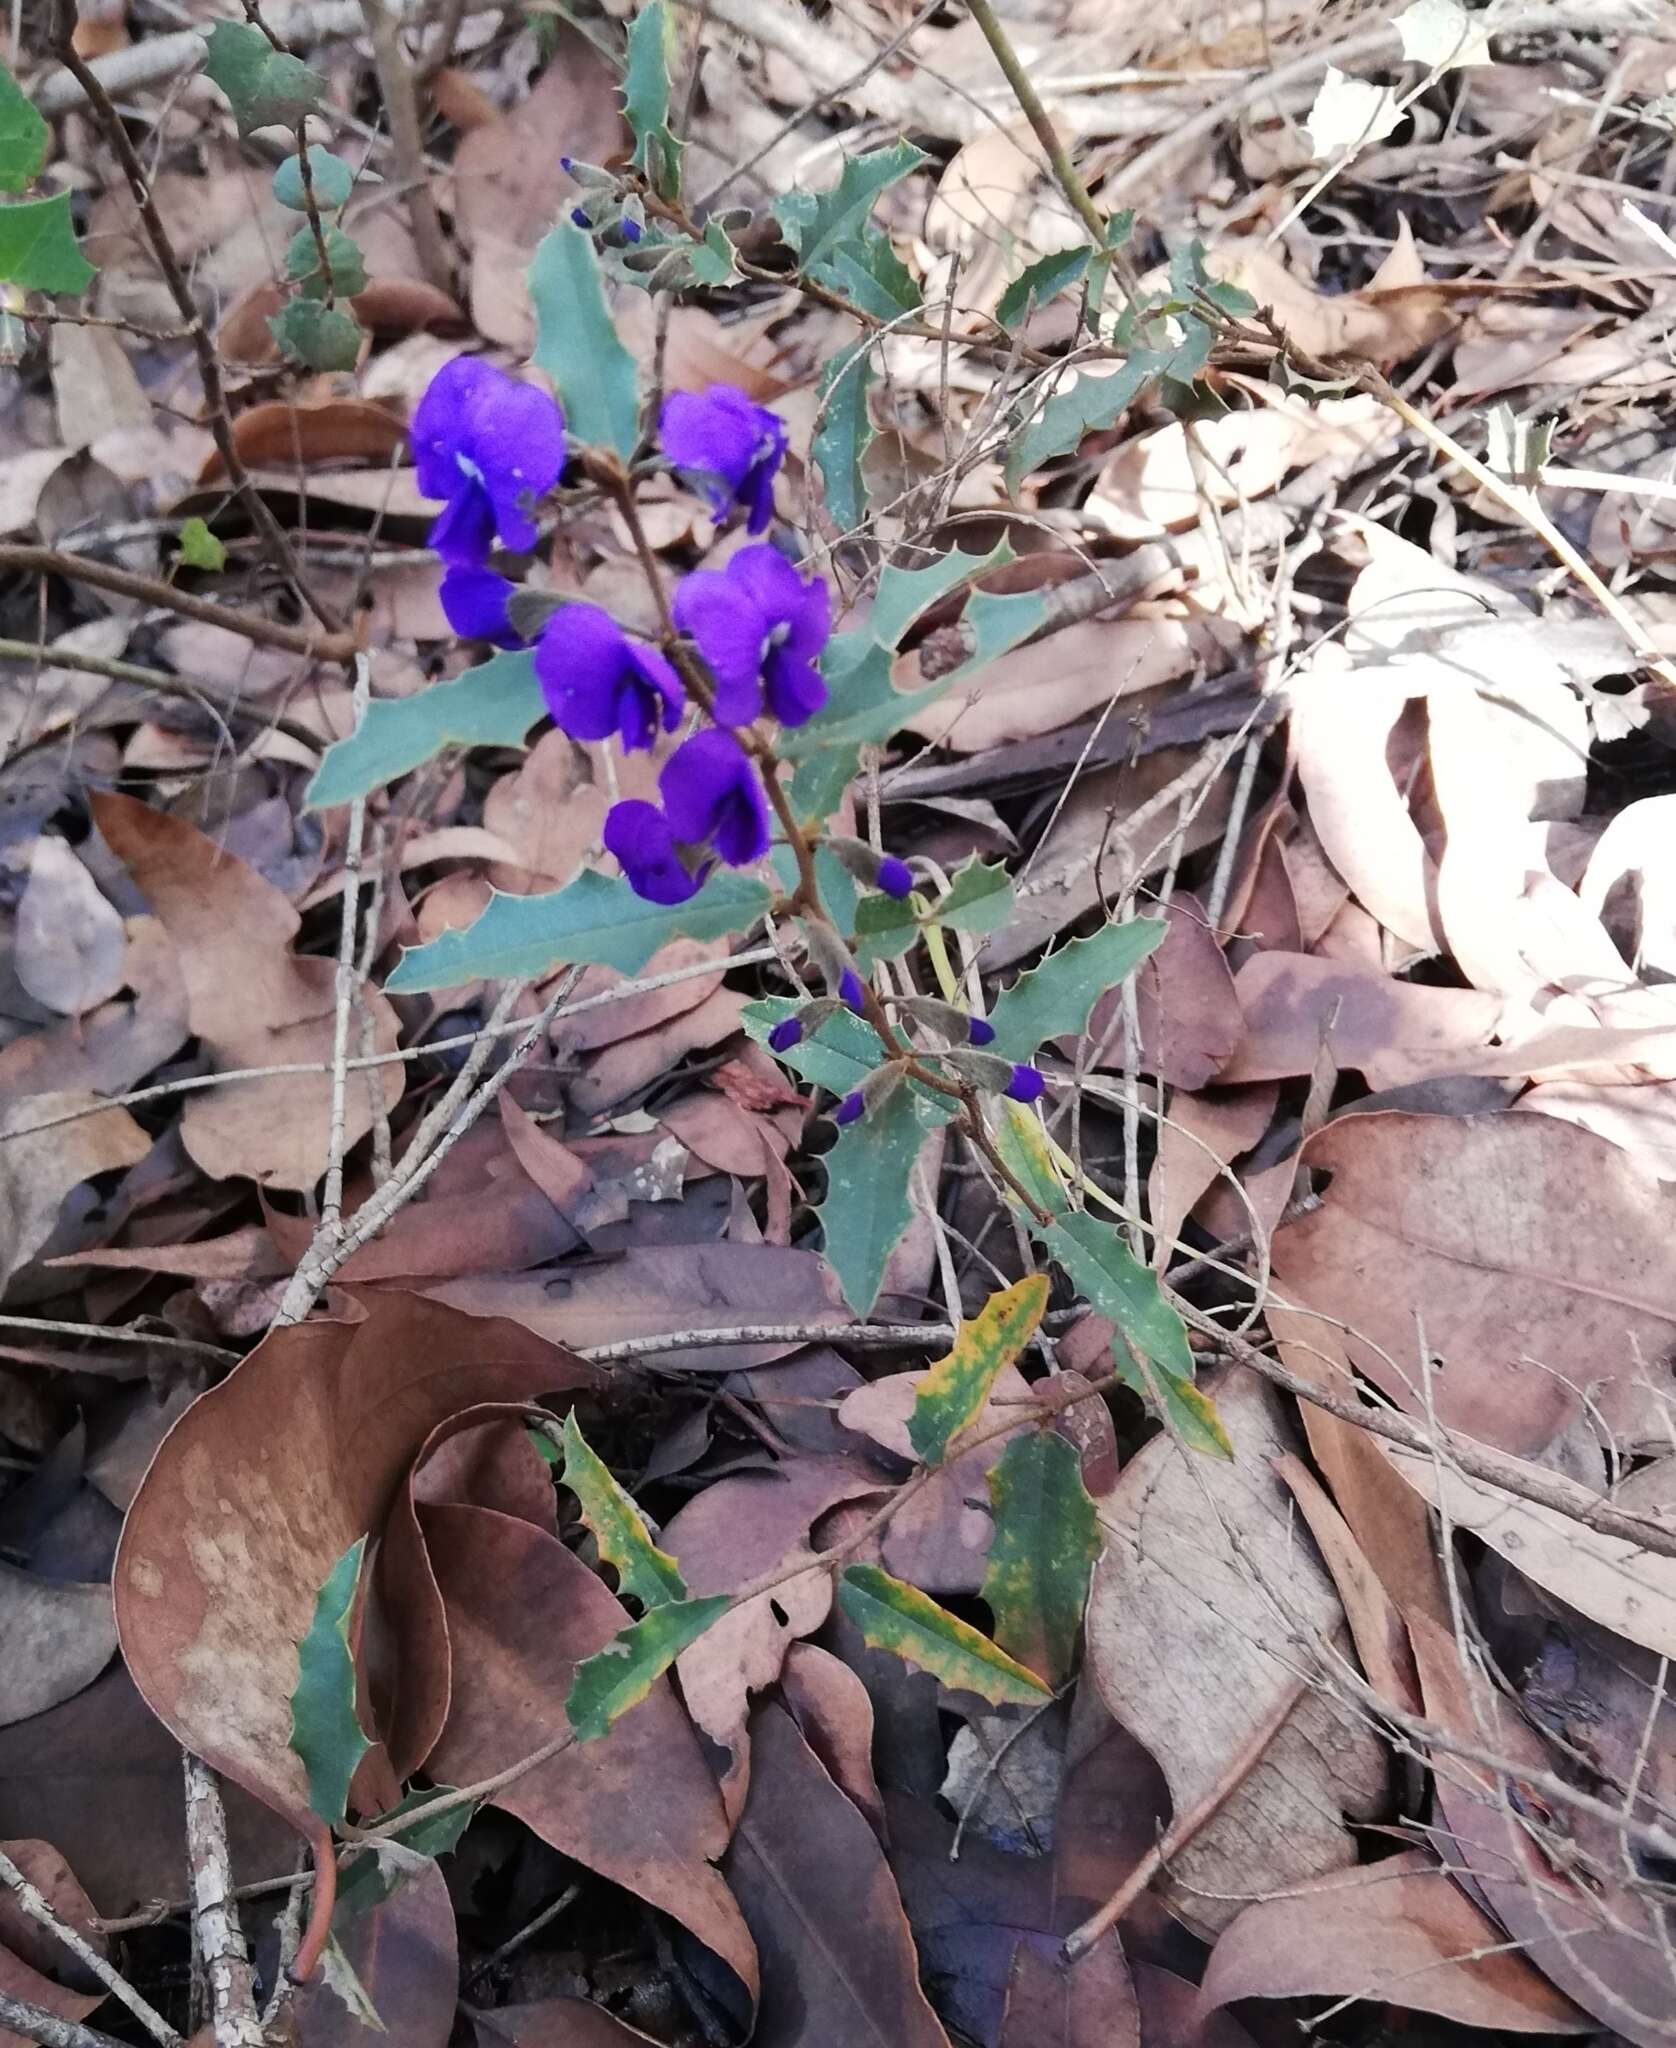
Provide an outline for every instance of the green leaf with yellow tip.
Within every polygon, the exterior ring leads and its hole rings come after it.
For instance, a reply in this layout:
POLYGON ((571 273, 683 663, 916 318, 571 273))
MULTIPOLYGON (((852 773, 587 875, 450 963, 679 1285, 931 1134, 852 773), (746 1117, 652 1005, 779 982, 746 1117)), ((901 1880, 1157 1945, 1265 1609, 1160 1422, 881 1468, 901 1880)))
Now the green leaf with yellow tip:
POLYGON ((1099 1537, 1094 1507, 1083 1483, 1079 1454, 1065 1438, 1049 1431, 1030 1431, 1013 1439, 988 1477, 995 1525, 981 1595, 991 1611, 996 1642, 1053 1687, 1062 1683, 1072 1668, 1099 1537))
POLYGON ((587 1443, 572 1414, 567 1415, 563 1426, 564 1484, 575 1494, 583 1517, 595 1539, 601 1558, 616 1571, 620 1592, 637 1600, 646 1610, 685 1599, 687 1590, 675 1559, 656 1545, 635 1503, 587 1443))
POLYGON ((885 1650, 930 1673, 952 1689, 972 1692, 997 1706, 1011 1704, 1039 1705, 1052 1694, 1032 1672, 979 1632, 915 1588, 874 1565, 854 1565, 843 1571, 838 1590, 839 1605, 870 1647, 885 1650))
POLYGON ((1016 1360, 1039 1326, 1048 1299, 1049 1283, 1044 1275, 1034 1274, 991 1296, 975 1318, 961 1323, 951 1352, 932 1364, 919 1386, 908 1424, 909 1438, 917 1454, 928 1467, 942 1464, 952 1441, 978 1415, 1000 1371, 1016 1360))
POLYGON ((602 1738, 621 1715, 643 1700, 676 1657, 711 1626, 731 1606, 730 1595, 720 1594, 702 1598, 672 1602, 653 1608, 637 1622, 619 1632, 605 1648, 577 1665, 564 1710, 579 1743, 602 1738))

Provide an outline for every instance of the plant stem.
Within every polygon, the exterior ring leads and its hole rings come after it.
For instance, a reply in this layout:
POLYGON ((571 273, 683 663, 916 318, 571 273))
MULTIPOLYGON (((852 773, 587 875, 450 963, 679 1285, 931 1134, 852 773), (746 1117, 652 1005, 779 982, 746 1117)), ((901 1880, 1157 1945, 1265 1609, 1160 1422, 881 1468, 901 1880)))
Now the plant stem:
POLYGON ((423 138, 413 72, 403 48, 398 20, 383 0, 362 0, 362 10, 370 38, 409 224, 427 282, 452 295, 454 288, 453 267, 424 162, 423 138))

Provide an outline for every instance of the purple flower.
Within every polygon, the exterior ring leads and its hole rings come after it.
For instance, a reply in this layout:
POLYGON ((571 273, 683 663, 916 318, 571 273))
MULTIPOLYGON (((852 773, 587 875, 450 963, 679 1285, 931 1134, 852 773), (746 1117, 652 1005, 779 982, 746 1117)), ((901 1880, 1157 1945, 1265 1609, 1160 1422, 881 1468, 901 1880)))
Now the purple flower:
POLYGON ((556 723, 576 740, 601 740, 616 732, 625 750, 649 749, 660 725, 667 732, 675 729, 685 704, 681 683, 661 652, 630 639, 604 609, 583 601, 564 605, 546 622, 536 649, 535 666, 547 706, 556 723))
POLYGON ((700 570, 685 577, 675 592, 673 608, 676 625, 696 642, 716 681, 715 714, 720 724, 747 724, 762 714, 764 706, 785 726, 800 725, 824 704, 828 690, 815 662, 831 631, 830 595, 823 578, 806 582, 774 547, 761 543, 738 550, 722 571, 700 570))
POLYGON ((977 1048, 991 1044, 996 1036, 995 1028, 988 1020, 973 1015, 968 1020, 968 1036, 970 1044, 977 1048))
POLYGON ((787 447, 787 431, 776 414, 753 403, 740 389, 718 383, 703 394, 673 392, 662 405, 659 427, 664 453, 673 467, 707 499, 713 517, 720 522, 735 503, 747 511, 750 534, 764 531, 773 514, 772 484, 787 447))
POLYGON ((508 616, 508 600, 517 586, 491 569, 455 562, 444 574, 438 592, 443 611, 454 632, 463 638, 483 640, 504 648, 514 648, 523 644, 508 616))
POLYGON ((704 868, 690 873, 679 856, 668 821, 655 805, 640 799, 626 799, 615 804, 606 817, 602 835, 605 848, 618 860, 635 894, 648 901, 669 906, 685 902, 695 894, 704 877, 704 868))
POLYGON ((713 843, 723 860, 736 867, 758 860, 767 852, 770 841, 769 809, 763 788, 754 765, 730 733, 708 727, 684 741, 660 772, 659 785, 668 824, 676 839, 689 843, 713 843))
POLYGON ((1046 1085, 1045 1078, 1039 1070, 1028 1064, 1014 1064, 1010 1078, 1003 1092, 1011 1099, 1026 1104, 1036 1101, 1043 1095, 1046 1085))
POLYGON ((905 900, 912 891, 914 878, 908 864, 896 857, 886 855, 880 859, 876 880, 879 887, 883 892, 897 900, 905 900))
POLYGON ((419 488, 426 497, 448 501, 431 529, 430 541, 448 563, 482 564, 496 537, 509 549, 534 548, 538 530, 527 506, 557 483, 565 462, 564 421, 557 403, 544 391, 514 379, 478 357, 456 357, 438 371, 415 409, 410 431, 419 488))
POLYGON ((839 998, 847 1007, 858 1014, 864 1012, 865 990, 859 974, 852 968, 845 968, 841 975, 838 988, 839 998))
POLYGON ((845 1095, 832 1112, 832 1120, 842 1127, 859 1120, 864 1113, 865 1103, 862 1091, 858 1089, 845 1095))
POLYGON ((802 1023, 795 1017, 789 1017, 774 1025, 768 1036, 767 1042, 770 1050, 777 1054, 785 1053, 797 1045, 804 1035, 802 1023))

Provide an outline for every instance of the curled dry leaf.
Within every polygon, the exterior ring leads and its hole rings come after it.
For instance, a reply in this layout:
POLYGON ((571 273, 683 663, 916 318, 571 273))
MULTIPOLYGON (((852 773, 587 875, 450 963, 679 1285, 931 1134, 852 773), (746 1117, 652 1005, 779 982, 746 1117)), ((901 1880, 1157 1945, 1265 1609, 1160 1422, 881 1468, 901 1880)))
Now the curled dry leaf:
MULTIPOLYGON (((521 1520, 474 1506, 423 1507, 419 1513, 447 1613, 454 1682, 448 1722, 429 1764, 441 1782, 468 1783, 502 1770, 559 1733, 575 1665, 600 1651, 629 1621, 626 1610, 562 1542, 521 1520)), ((756 1951, 730 1891, 712 1864, 727 1845, 728 1825, 703 1750, 666 1677, 658 1679, 645 1699, 622 1716, 602 1738, 567 1749, 495 1793, 493 1800, 560 1851, 668 1913, 726 1962, 754 1999, 758 1971, 756 1951)))
POLYGON ((1442 1424, 1524 1457, 1540 1452, 1577 1416, 1588 1392, 1609 1429, 1628 1440, 1664 1441, 1654 1387, 1641 1385, 1635 1360, 1663 1361, 1676 1341, 1676 1289, 1667 1255, 1676 1197, 1638 1172, 1616 1147, 1554 1118, 1508 1114, 1456 1117, 1385 1112, 1339 1119, 1303 1147, 1302 1165, 1332 1176, 1317 1209, 1280 1227, 1272 1244, 1276 1283, 1287 1301, 1343 1325, 1355 1367, 1411 1415, 1432 1407, 1442 1424), (1422 1386, 1420 1331, 1434 1367, 1429 1391, 1422 1386))
POLYGON ((109 1587, 99 1584, 48 1580, 0 1564, 0 1636, 7 1650, 0 1676, 0 1727, 43 1713, 75 1695, 97 1678, 116 1650, 116 1630, 109 1587))
POLYGON ((1261 1382, 1239 1373, 1220 1381, 1214 1399, 1236 1454, 1229 1463, 1207 1461, 1159 1436, 1129 1461, 1115 1490, 1096 1503, 1105 1548, 1094 1572, 1087 1617, 1088 1668, 1110 1713, 1152 1751, 1168 1781, 1177 1823, 1212 1806, 1215 1814, 1172 1862, 1172 1908, 1198 1927, 1222 1928, 1238 1909, 1236 1897, 1352 1864, 1356 1847, 1338 1815, 1371 1813, 1384 1792, 1385 1764, 1374 1732, 1306 1687, 1303 1674, 1338 1643, 1345 1620, 1329 1576, 1297 1528, 1289 1497, 1270 1465, 1286 1447, 1279 1401, 1261 1382))
POLYGON ((79 1017, 114 995, 122 985, 127 942, 119 913, 100 892, 86 868, 61 838, 45 833, 36 840, 27 883, 17 911, 14 963, 18 981, 35 1000, 62 1014, 79 1017))
POLYGON ((58 1220, 61 1204, 74 1188, 98 1174, 137 1164, 150 1151, 150 1140, 126 1109, 99 1107, 99 1097, 82 1089, 27 1095, 0 1114, 0 1292, 47 1242, 58 1220), (54 1119, 65 1115, 74 1120, 53 1124, 54 1119))
POLYGON ((1290 1895, 1249 1904, 1216 1942, 1201 1989, 1198 2009, 1203 2016, 1243 1998, 1355 1998, 1439 2015, 1462 2025, 1538 2034, 1571 2034, 1591 2030, 1593 2022, 1547 1982, 1535 1966, 1505 1943, 1500 1932, 1432 1854, 1416 1849, 1303 1885, 1290 1895))
MULTIPOLYGON (((298 1644, 312 1621, 317 1595, 329 1572, 356 1538, 381 1532, 408 1469, 438 1423, 482 1400, 523 1401, 588 1385, 595 1376, 578 1359, 508 1323, 475 1320, 413 1295, 374 1293, 348 1307, 349 1320, 322 1319, 272 1332, 223 1383, 200 1398, 165 1439, 130 1509, 114 1571, 117 1620, 127 1665, 150 1706, 186 1745, 298 1826, 306 1825, 309 1795, 301 1761, 290 1747, 290 1697, 297 1683, 298 1644)), ((443 1639, 432 1615, 387 1614, 398 1643, 416 1650, 412 1683, 442 1685, 423 1646, 443 1639)))
MULTIPOLYGON (((191 1028, 224 1070, 317 1060, 327 1072, 250 1079, 191 1096, 181 1118, 182 1140, 195 1162, 214 1179, 242 1174, 276 1188, 309 1189, 326 1169, 329 1145, 335 961, 293 954, 298 915, 281 892, 187 824, 127 797, 102 793, 91 800, 96 821, 112 849, 124 861, 173 941, 187 990, 191 1028)), ((394 1050, 398 1027, 394 1011, 380 992, 367 990, 376 1050, 394 1050)), ((371 1126, 367 1089, 346 1090, 345 1143, 353 1145, 371 1126)), ((404 1083, 397 1067, 379 1070, 386 1108, 395 1106, 404 1083)))

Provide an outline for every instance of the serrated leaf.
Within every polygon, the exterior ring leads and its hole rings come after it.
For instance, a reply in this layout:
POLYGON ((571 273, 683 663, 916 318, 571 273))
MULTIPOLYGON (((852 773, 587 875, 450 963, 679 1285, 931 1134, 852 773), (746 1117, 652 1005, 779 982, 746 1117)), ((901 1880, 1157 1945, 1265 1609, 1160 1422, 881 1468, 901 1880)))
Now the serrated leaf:
POLYGON ((564 1711, 580 1743, 602 1738, 621 1715, 644 1699, 675 1658, 710 1627, 731 1605, 730 1595, 722 1594, 661 1605, 615 1636, 603 1650, 577 1665, 564 1711))
POLYGON ((1484 17, 1474 17, 1456 0, 1412 0, 1411 4, 1392 21, 1401 39, 1404 59, 1438 72, 1493 63, 1489 44, 1490 26, 1484 17))
POLYGON ((1137 1259, 1114 1225, 1085 1211, 1069 1211, 1043 1230, 1043 1241, 1084 1296, 1101 1313, 1107 1316, 1140 1352, 1165 1371, 1187 1381, 1193 1377, 1194 1363, 1183 1320, 1165 1300, 1157 1272, 1137 1259))
POLYGON ((719 288, 736 281, 740 274, 737 263, 737 251, 719 222, 713 219, 706 224, 702 242, 693 244, 687 255, 696 282, 710 288, 719 288))
POLYGON ((94 267, 87 261, 75 239, 68 191, 48 197, 16 202, 0 207, 0 283, 13 283, 25 289, 55 294, 74 294, 84 291, 95 275, 94 267))
POLYGON ((1083 1031, 1097 999, 1124 981, 1162 942, 1168 927, 1160 918, 1109 923, 1093 935, 1068 942, 1001 992, 991 1007, 990 1020, 997 1034, 989 1049, 1012 1061, 1028 1060, 1046 1040, 1083 1031))
POLYGON ((333 1826, 344 1820, 350 1783, 370 1744, 356 1717, 356 1669, 349 1641, 349 1627, 366 1547, 364 1536, 351 1545, 330 1571, 317 1597, 311 1626, 299 1645, 299 1679, 290 1701, 292 1720, 290 1746, 306 1767, 311 1811, 333 1826))
POLYGON ((410 993, 457 986, 473 980, 542 977, 560 964, 606 965, 626 974, 637 973, 660 948, 676 937, 713 939, 746 929, 765 913, 772 899, 763 883, 731 871, 718 872, 688 901, 675 907, 652 904, 635 895, 627 883, 586 869, 560 890, 528 897, 496 893, 471 927, 443 933, 431 943, 407 950, 385 984, 390 993, 410 993))
POLYGON ((1052 1695, 1036 1676, 986 1637, 916 1589, 873 1564, 847 1567, 839 1580, 838 1604, 870 1647, 886 1650, 934 1676, 953 1689, 972 1692, 998 1706, 1010 1704, 1039 1705, 1052 1695))
POLYGON ((37 108, 24 93, 9 69, 0 63, 0 191, 23 192, 39 174, 45 162, 49 141, 49 127, 37 108))
MULTIPOLYGON (((1257 311, 1257 300, 1247 291, 1210 273, 1205 264, 1205 250, 1202 241, 1194 239, 1174 249, 1170 266, 1171 288, 1175 304, 1190 310, 1205 298, 1232 317, 1245 317, 1257 311)), ((1194 320, 1175 351, 1167 374, 1177 382, 1195 374, 1208 358, 1213 337, 1208 327, 1194 320)))
POLYGON ((874 433, 866 397, 874 375, 866 339, 828 363, 817 384, 820 423, 811 440, 811 454, 821 472, 829 516, 840 534, 859 528, 867 514, 867 495, 861 464, 874 433))
POLYGON ((1084 246, 1054 251, 1032 263, 1006 288, 996 309, 996 318, 1002 326, 1011 328, 1032 306, 1039 309, 1062 291, 1080 282, 1087 270, 1093 251, 1084 246))
POLYGON ((1013 902, 1013 886, 1003 865, 985 863, 977 856, 972 857, 960 867, 951 879, 949 890, 932 908, 927 920, 973 936, 987 935, 1006 920, 1013 902))
POLYGON ((914 622, 951 589, 1011 562, 1016 558, 1009 542, 1005 537, 981 557, 955 548, 919 568, 909 569, 891 563, 882 570, 865 629, 866 636, 886 648, 896 649, 914 622))
POLYGON ((305 226, 297 231, 287 249, 286 276, 301 283, 315 296, 324 296, 326 274, 330 277, 332 291, 340 298, 351 298, 366 288, 367 278, 362 250, 352 237, 336 226, 324 226, 317 242, 312 226, 305 226), (325 243, 326 273, 322 273, 320 262, 320 242, 325 243))
POLYGON ((225 546, 199 515, 191 515, 181 523, 174 552, 174 560, 182 566, 214 573, 224 569, 227 557, 225 546))
POLYGON ((899 141, 884 148, 845 160, 837 185, 818 193, 793 192, 775 201, 773 210, 788 244, 795 249, 805 270, 816 263, 836 244, 857 232, 882 192, 929 160, 923 151, 908 143, 899 141))
POLYGON ((991 1136, 1005 1165, 1040 1210, 1056 1216, 1070 1208, 1067 1188, 1048 1141, 1039 1114, 1003 1098, 992 1105, 991 1136))
POLYGON ((532 361, 549 376, 564 408, 568 430, 582 442, 609 448, 625 460, 631 458, 639 438, 639 401, 635 360, 616 333, 606 301, 597 255, 589 234, 566 221, 549 232, 538 247, 528 270, 529 291, 537 328, 532 361))
POLYGON ((889 1257, 914 1215, 911 1177, 925 1138, 953 1118, 956 1102, 905 1086, 896 1090, 883 1105, 842 1128, 837 1142, 825 1158, 827 1193, 817 1212, 822 1226, 824 1255, 839 1279, 844 1298, 859 1316, 869 1314, 877 1297, 889 1257))
POLYGON ((583 1518, 595 1538, 600 1557, 617 1572, 620 1593, 637 1600, 646 1610, 686 1599, 687 1591, 675 1559, 656 1545, 638 1508, 586 1442, 571 1412, 563 1422, 564 1483, 576 1497, 583 1518))
POLYGON ((353 315, 340 306, 327 306, 318 298, 299 296, 289 300, 278 315, 271 317, 267 324, 282 352, 292 361, 318 371, 344 371, 356 368, 363 334, 353 315))
POLYGON ((475 1804, 460 1804, 430 1818, 429 1810, 439 1803, 439 1795, 453 1789, 441 1785, 409 1793, 373 1824, 382 1827, 412 1812, 414 1824, 343 1864, 333 1916, 333 1929, 341 1930, 353 1918, 390 1898, 405 1882, 437 1858, 452 1851, 476 1813, 475 1804))
POLYGON ((664 0, 648 0, 630 26, 627 41, 627 66, 624 90, 624 112, 635 140, 633 163, 646 173, 654 189, 667 199, 677 198, 680 191, 681 146, 668 126, 670 95, 668 66, 671 26, 664 0))
POLYGON ((246 24, 222 21, 215 23, 208 38, 204 71, 229 99, 240 134, 244 136, 271 124, 292 126, 304 115, 318 110, 327 85, 325 79, 293 55, 274 49, 262 32, 246 24))
POLYGON ((864 312, 888 323, 920 308, 923 296, 917 280, 897 256, 888 238, 874 229, 834 245, 811 273, 819 281, 840 292, 864 312))
POLYGON ((1067 386, 1048 399, 1039 414, 1012 435, 1004 462, 1004 476, 1009 492, 1015 494, 1022 481, 1043 463, 1075 450, 1089 432, 1112 426, 1146 386, 1163 371, 1164 357, 1153 350, 1136 350, 1115 372, 1097 377, 1085 371, 1075 375, 1067 386))
POLYGON ((1035 636, 1049 615, 1050 595, 1047 590, 1000 595, 976 590, 969 597, 961 615, 961 626, 971 634, 972 652, 939 680, 941 690, 970 677, 999 656, 1035 636))
MULTIPOLYGON (((345 161, 320 144, 312 144, 307 151, 308 170, 317 209, 323 211, 335 210, 346 204, 353 190, 353 172, 345 161)), ((295 212, 307 212, 307 194, 303 181, 301 160, 295 153, 284 160, 275 172, 272 184, 273 194, 279 204, 295 212)))
POLYGON ((356 731, 329 747, 306 792, 305 804, 317 810, 349 802, 424 764, 448 745, 518 746, 546 709, 530 651, 501 652, 449 682, 433 684, 409 697, 371 700, 356 731))
MULTIPOLYGON (((883 1059, 885 1051, 871 1025, 845 1008, 828 1017, 817 1029, 788 1050, 773 1056, 801 1077, 842 1097, 857 1088, 883 1059)), ((753 1041, 765 1047, 773 1027, 795 1013, 801 1005, 787 998, 768 998, 745 1006, 740 1020, 753 1041)))
POLYGON ((1101 1547, 1095 1509, 1083 1483, 1080 1457, 1071 1443, 1055 1432, 1035 1430, 1013 1438, 988 1476, 994 1526, 981 1594, 991 1613, 996 1642, 1053 1688, 1063 1683, 1073 1666, 1093 1564, 1101 1547))
POLYGON ((863 896, 857 904, 853 926, 857 967, 865 974, 880 960, 897 958, 919 940, 921 927, 911 903, 879 892, 863 896))
POLYGON ((1378 141, 1393 130, 1403 115, 1394 89, 1353 78, 1329 64, 1305 123, 1314 157, 1319 160, 1378 141))
POLYGON ((1033 1274, 989 1297, 975 1318, 961 1322, 951 1351, 932 1365, 918 1387, 908 1423, 909 1438, 918 1457, 928 1466, 942 1465, 952 1440, 978 1416, 999 1373, 1017 1359, 1038 1328, 1047 1303, 1049 1288, 1045 1275, 1033 1274))

